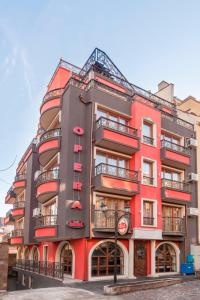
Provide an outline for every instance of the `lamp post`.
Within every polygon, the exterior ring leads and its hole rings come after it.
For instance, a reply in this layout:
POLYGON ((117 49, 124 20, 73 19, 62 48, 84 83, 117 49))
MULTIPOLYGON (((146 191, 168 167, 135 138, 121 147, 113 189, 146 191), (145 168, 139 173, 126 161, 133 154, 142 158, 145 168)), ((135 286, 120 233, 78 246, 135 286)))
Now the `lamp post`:
MULTIPOLYGON (((117 282, 117 250, 118 232, 118 227, 119 221, 121 218, 129 213, 130 209, 129 207, 125 207, 124 210, 125 210, 124 214, 123 214, 119 216, 118 212, 117 205, 115 205, 114 216, 114 230, 115 234, 114 239, 114 246, 115 244, 114 251, 114 276, 113 280, 115 285, 117 282)), ((108 208, 106 204, 102 202, 100 206, 100 208, 105 214, 106 217, 106 213, 108 210, 108 208)), ((128 228, 127 229, 128 231, 128 228)))

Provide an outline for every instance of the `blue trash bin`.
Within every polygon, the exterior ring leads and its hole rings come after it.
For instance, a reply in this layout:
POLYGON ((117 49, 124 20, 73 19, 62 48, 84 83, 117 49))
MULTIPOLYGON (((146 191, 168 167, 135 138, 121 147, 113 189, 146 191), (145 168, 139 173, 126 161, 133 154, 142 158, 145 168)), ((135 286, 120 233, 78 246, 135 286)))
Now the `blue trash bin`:
POLYGON ((190 263, 182 263, 181 266, 181 271, 182 275, 189 275, 194 274, 194 264, 190 263))
POLYGON ((190 254, 187 256, 186 262, 191 264, 192 263, 193 265, 194 261, 194 256, 190 254))

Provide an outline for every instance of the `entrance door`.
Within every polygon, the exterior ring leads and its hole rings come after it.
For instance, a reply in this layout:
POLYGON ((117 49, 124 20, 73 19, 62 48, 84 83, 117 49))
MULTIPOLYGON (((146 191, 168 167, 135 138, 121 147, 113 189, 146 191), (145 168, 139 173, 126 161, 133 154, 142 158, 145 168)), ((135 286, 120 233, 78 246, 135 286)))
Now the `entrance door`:
POLYGON ((134 244, 134 274, 136 277, 145 276, 147 275, 147 257, 146 242, 144 241, 135 241, 134 244))

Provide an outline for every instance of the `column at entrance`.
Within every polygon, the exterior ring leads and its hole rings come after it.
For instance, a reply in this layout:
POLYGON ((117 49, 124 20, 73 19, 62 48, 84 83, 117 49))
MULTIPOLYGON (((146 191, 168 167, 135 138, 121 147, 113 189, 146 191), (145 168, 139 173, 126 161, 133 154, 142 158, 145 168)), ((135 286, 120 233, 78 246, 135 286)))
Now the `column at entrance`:
POLYGON ((148 276, 154 277, 158 277, 158 275, 156 273, 156 262, 155 257, 156 251, 155 246, 156 248, 156 244, 155 240, 151 240, 151 274, 148 276))
POLYGON ((134 241, 135 240, 131 239, 129 241, 129 248, 128 263, 128 278, 135 279, 136 277, 134 275, 134 241))

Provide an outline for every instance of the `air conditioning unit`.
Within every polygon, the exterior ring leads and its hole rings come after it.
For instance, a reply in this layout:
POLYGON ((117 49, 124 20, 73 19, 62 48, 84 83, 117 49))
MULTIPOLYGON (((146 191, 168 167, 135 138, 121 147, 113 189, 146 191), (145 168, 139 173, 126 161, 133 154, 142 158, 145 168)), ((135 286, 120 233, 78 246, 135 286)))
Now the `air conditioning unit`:
POLYGON ((198 141, 196 139, 192 138, 188 138, 186 141, 186 143, 187 147, 194 148, 196 148, 198 145, 198 141))
POLYGON ((198 180, 198 174, 193 173, 189 173, 188 176, 188 180, 189 182, 193 181, 197 182, 198 180))
POLYGON ((40 208, 36 208, 34 209, 33 210, 33 217, 39 217, 41 214, 41 209, 40 208))
POLYGON ((197 208, 191 207, 187 209, 187 215, 190 216, 199 216, 199 209, 197 208))

